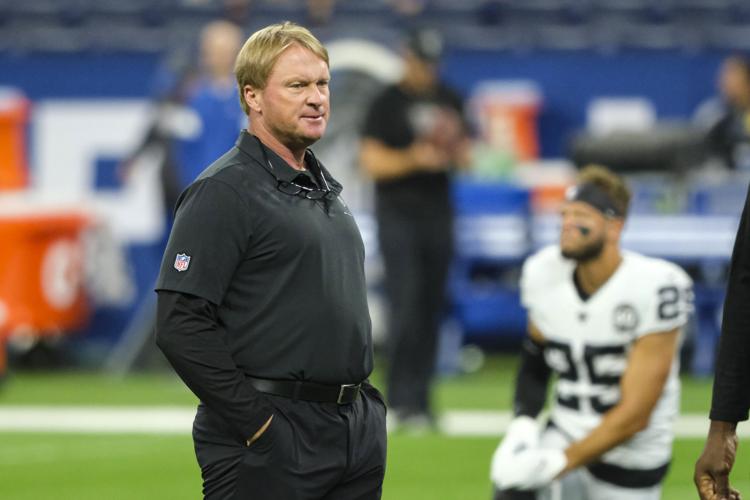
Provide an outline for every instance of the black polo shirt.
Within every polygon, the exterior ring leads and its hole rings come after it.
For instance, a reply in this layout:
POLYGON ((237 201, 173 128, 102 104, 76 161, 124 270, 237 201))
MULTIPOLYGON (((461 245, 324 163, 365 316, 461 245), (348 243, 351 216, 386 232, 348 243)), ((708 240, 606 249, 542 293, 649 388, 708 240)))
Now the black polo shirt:
POLYGON ((363 242, 352 215, 339 196, 341 187, 323 167, 322 174, 333 192, 329 199, 313 200, 279 191, 279 180, 312 186, 323 185, 322 180, 308 171, 299 172, 244 130, 233 148, 203 172, 178 200, 174 225, 168 243, 156 288, 200 297, 217 306, 218 323, 226 333, 225 341, 237 366, 248 376, 273 379, 301 380, 335 384, 359 382, 368 377, 372 369, 371 327, 366 298, 363 242))

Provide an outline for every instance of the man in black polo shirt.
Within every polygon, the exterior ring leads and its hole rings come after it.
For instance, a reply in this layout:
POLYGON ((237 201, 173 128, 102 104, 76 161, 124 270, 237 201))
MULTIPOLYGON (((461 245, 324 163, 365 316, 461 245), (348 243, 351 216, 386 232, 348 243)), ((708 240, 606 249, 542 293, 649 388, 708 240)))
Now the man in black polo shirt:
POLYGON ((385 406, 379 392, 366 381, 372 369, 372 349, 363 266, 364 248, 357 226, 339 195, 342 188, 307 148, 323 135, 329 115, 328 52, 308 30, 289 22, 264 28, 249 38, 238 55, 235 68, 243 108, 249 117, 249 131, 242 131, 234 147, 206 169, 181 196, 157 285, 158 297, 157 343, 185 383, 201 399, 193 429, 196 454, 202 472, 204 497, 212 499, 325 500, 379 499, 386 461, 385 406))

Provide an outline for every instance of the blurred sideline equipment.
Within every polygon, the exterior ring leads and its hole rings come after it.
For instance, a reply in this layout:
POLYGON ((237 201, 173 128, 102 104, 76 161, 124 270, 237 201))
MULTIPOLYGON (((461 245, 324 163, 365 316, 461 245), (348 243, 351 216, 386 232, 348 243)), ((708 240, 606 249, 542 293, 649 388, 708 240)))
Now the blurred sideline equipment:
POLYGON ((615 171, 624 173, 639 172, 685 172, 692 168, 699 167, 707 157, 704 135, 696 128, 691 126, 661 124, 643 131, 625 130, 614 130, 605 134, 591 133, 580 133, 572 141, 570 154, 572 161, 577 165, 584 165, 592 163, 608 164, 615 171))
POLYGON ((83 232, 92 220, 84 211, 70 206, 52 205, 34 197, 25 189, 28 179, 25 146, 25 130, 29 103, 20 93, 8 90, 0 90, 0 242, 0 362, 0 377, 7 367, 5 343, 13 336, 27 336, 33 338, 69 331, 81 327, 88 316, 88 303, 84 286, 83 245, 83 232))
POLYGON ((704 131, 694 125, 679 123, 657 122, 657 115, 654 103, 646 97, 600 97, 592 100, 587 107, 587 130, 576 135, 571 142, 570 157, 575 164, 580 166, 594 163, 607 165, 616 172, 684 172, 702 166, 707 157, 706 139, 704 131))
POLYGON ((39 335, 51 334, 80 327, 85 320, 88 309, 84 286, 82 232, 91 221, 87 215, 69 210, 60 212, 55 208, 44 209, 16 206, 19 210, 14 210, 12 204, 0 202, 0 264, 0 297, 5 307, 5 319, 1 329, 7 335, 22 331, 39 335))
POLYGON ((484 142, 490 147, 500 151, 506 151, 511 153, 515 161, 531 161, 538 158, 540 149, 537 128, 537 118, 542 102, 541 91, 534 81, 487 81, 478 86, 471 100, 470 107, 477 118, 484 142))

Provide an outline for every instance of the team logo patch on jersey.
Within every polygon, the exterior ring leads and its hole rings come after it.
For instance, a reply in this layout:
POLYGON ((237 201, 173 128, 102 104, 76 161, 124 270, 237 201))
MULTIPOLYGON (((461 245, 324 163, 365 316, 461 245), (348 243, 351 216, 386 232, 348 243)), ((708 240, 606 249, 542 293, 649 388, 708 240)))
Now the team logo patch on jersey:
POLYGON ((637 327, 639 323, 639 317, 635 307, 629 304, 620 304, 615 309, 613 315, 613 327, 619 332, 624 333, 633 332, 637 327))
POLYGON ((191 258, 192 257, 183 253, 181 254, 177 254, 174 264, 174 268, 179 272, 182 272, 188 269, 191 258))

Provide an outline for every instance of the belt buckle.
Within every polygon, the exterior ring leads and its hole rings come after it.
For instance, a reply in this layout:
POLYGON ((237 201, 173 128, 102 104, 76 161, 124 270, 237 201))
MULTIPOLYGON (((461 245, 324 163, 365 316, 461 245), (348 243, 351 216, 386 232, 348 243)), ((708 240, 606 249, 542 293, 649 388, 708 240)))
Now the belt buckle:
POLYGON ((359 388, 361 384, 343 384, 340 386, 340 390, 337 399, 336 403, 340 405, 344 404, 342 400, 342 399, 347 388, 355 388, 359 389, 359 388))

